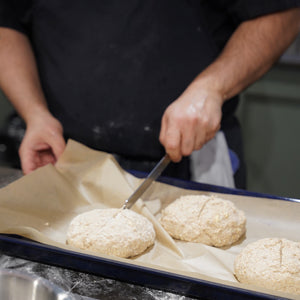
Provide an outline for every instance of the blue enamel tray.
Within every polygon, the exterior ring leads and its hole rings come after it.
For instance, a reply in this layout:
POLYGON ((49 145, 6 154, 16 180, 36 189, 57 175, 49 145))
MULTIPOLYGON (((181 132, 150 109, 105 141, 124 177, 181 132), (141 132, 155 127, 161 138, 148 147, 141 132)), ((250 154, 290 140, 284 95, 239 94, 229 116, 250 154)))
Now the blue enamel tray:
MULTIPOLYGON (((80 253, 51 246, 42 244, 16 235, 10 235, 0 234, 0 251, 5 254, 37 262, 65 268, 126 282, 139 285, 184 295, 191 297, 205 299, 287 299, 271 295, 240 288, 234 287, 168 272, 163 271, 147 267, 143 267, 132 264, 80 253)), ((299 200, 249 192, 242 190, 232 189, 216 186, 187 181, 166 177, 161 177, 158 181, 175 186, 192 190, 197 190, 239 195, 261 197, 286 201, 292 201, 299 202, 299 200)), ((134 175, 138 177, 144 177, 146 173, 134 172, 134 175)))

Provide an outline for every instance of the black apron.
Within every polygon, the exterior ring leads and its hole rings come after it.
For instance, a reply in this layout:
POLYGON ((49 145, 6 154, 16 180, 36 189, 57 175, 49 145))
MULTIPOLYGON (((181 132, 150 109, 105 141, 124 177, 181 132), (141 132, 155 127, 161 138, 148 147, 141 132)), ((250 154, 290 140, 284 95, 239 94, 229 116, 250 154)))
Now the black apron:
POLYGON ((157 160, 165 153, 158 140, 161 118, 166 107, 178 97, 188 85, 216 56, 218 52, 213 42, 203 29, 198 13, 187 2, 179 0, 159 1, 95 1, 54 0, 50 1, 38 1, 32 12, 32 35, 42 83, 51 112, 62 122, 66 135, 94 148, 128 157, 157 160))
MULTIPOLYGON (((204 17, 198 0, 196 7, 189 1, 175 0, 129 1, 105 0, 107 1, 55 0, 47 1, 36 0, 26 16, 26 20, 36 57, 43 89, 51 112, 63 125, 65 137, 74 139, 92 148, 116 154, 124 168, 136 169, 149 171, 164 154, 164 150, 158 140, 162 116, 167 106, 177 98, 197 75, 215 59, 219 52, 218 48, 202 22, 204 17)), ((167 175, 188 179, 190 175, 188 158, 179 163, 168 168, 167 175)))

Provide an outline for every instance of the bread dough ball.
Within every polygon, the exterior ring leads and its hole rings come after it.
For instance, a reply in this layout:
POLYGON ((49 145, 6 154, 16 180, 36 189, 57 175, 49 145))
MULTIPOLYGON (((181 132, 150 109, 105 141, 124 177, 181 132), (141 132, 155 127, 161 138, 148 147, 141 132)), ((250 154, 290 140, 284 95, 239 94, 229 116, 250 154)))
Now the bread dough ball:
POLYGON ((96 209, 81 214, 75 217, 70 224, 67 233, 67 244, 71 245, 78 248, 104 254, 113 255, 125 258, 135 256, 141 254, 150 246, 154 244, 155 238, 155 231, 152 223, 147 218, 128 209, 96 209))
POLYGON ((270 289, 300 295, 300 243, 285 239, 275 238, 265 238, 252 243, 246 246, 235 259, 235 274, 238 280, 242 283, 251 284, 270 289))
POLYGON ((160 222, 165 229, 173 238, 185 241, 196 242, 203 243, 207 245, 219 247, 230 245, 235 242, 245 233, 246 227, 246 219, 243 211, 237 209, 232 202, 214 196, 196 195, 186 195, 179 198, 173 202, 162 211, 160 222))

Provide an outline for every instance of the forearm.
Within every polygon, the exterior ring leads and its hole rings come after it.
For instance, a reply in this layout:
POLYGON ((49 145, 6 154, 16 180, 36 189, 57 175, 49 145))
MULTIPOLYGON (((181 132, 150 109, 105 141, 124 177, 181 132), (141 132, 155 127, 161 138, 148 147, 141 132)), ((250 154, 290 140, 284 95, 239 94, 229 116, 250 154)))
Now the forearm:
POLYGON ((55 163, 64 150, 65 146, 65 142, 63 138, 63 129, 59 121, 54 118, 49 112, 40 83, 36 64, 29 40, 25 35, 16 31, 10 29, 0 28, 0 87, 12 103, 27 125, 26 132, 19 149, 19 153, 23 172, 27 174, 39 167, 43 166, 49 163, 55 163))
POLYGON ((222 106, 224 102, 240 92, 249 85, 258 79, 268 70, 295 38, 299 30, 300 10, 291 10, 285 12, 266 16, 245 22, 239 26, 228 42, 220 56, 215 61, 196 77, 179 98, 169 105, 163 115, 159 139, 174 162, 180 161, 182 156, 186 156, 199 149, 216 134, 220 127, 222 115, 222 106))
POLYGON ((205 88, 211 89, 219 92, 224 101, 234 96, 258 79, 269 70, 271 66, 275 63, 295 38, 299 32, 300 24, 300 9, 294 9, 287 11, 265 16, 245 22, 239 26, 228 42, 220 56, 205 70, 194 80, 190 87, 198 89, 205 88))
POLYGON ((0 87, 18 112, 27 124, 32 120, 34 116, 41 116, 48 113, 47 105, 45 99, 40 83, 34 56, 28 38, 23 34, 11 29, 4 28, 0 28, 0 87))

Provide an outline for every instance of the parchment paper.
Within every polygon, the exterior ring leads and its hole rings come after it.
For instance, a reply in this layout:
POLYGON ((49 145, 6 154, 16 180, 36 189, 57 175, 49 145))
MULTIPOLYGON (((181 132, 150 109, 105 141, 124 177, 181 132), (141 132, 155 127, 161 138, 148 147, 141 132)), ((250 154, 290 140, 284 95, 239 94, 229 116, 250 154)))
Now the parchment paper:
POLYGON ((65 151, 55 166, 47 165, 21 178, 4 188, 0 189, 0 232, 18 234, 42 243, 76 251, 149 267, 197 278, 285 297, 296 299, 300 297, 289 295, 238 283, 234 276, 233 269, 234 258, 247 244, 256 240, 267 237, 280 237, 299 241, 300 218, 300 203, 290 201, 212 193, 188 190, 157 182, 153 183, 151 187, 135 205, 132 209, 150 219, 155 227, 157 238, 154 246, 140 256, 129 259, 124 259, 112 256, 102 255, 76 249, 65 244, 67 228, 70 222, 77 214, 96 208, 102 208, 113 207, 120 208, 136 187, 140 184, 141 180, 124 171, 118 164, 113 156, 103 152, 93 150, 73 140, 69 140, 65 151), (237 207, 245 212, 247 219, 247 234, 233 246, 222 249, 211 247, 201 244, 176 241, 171 238, 159 224, 158 219, 161 209, 183 194, 215 194, 225 199, 231 200, 237 207))

